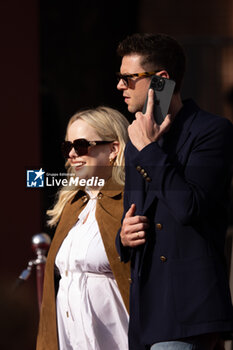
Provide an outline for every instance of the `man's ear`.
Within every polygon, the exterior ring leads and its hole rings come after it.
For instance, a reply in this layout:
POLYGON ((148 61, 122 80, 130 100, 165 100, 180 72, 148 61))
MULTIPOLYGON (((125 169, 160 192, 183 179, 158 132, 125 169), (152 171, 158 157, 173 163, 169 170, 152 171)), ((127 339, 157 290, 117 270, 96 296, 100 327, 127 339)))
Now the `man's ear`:
POLYGON ((160 71, 156 74, 164 78, 170 79, 170 77, 167 71, 166 70, 162 70, 160 71))

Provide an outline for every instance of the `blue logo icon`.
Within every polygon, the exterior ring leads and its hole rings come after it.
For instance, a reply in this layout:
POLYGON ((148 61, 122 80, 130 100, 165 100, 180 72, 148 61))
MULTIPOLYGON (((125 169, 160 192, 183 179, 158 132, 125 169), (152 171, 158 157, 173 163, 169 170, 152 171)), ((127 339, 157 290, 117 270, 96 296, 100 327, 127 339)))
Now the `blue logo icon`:
POLYGON ((44 176, 45 172, 42 169, 38 170, 27 170, 27 187, 31 187, 35 188, 44 187, 44 176))

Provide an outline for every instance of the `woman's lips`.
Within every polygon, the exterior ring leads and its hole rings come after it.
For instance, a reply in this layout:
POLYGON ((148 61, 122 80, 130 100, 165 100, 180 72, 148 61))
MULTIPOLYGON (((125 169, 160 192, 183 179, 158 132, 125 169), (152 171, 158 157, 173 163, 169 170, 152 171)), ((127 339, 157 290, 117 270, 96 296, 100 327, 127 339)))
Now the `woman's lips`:
POLYGON ((77 162, 73 163, 73 161, 71 164, 73 168, 74 166, 75 170, 79 170, 81 168, 85 165, 85 162, 77 162))

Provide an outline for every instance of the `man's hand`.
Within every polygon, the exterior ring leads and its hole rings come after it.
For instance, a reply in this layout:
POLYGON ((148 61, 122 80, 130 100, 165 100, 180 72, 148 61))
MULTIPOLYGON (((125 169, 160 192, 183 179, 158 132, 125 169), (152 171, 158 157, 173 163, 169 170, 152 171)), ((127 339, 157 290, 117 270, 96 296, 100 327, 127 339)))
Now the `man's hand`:
POLYGON ((136 204, 132 204, 130 208, 127 212, 123 221, 122 227, 120 235, 123 246, 134 247, 144 244, 146 240, 145 238, 146 234, 145 230, 149 227, 148 221, 147 217, 143 216, 134 216, 136 208, 136 204))
POLYGON ((172 121, 170 113, 168 114, 161 125, 156 124, 153 113, 154 101, 154 93, 153 89, 149 89, 148 96, 148 100, 146 113, 138 112, 135 115, 136 120, 134 120, 132 124, 128 127, 128 132, 130 139, 133 144, 139 151, 149 144, 158 140, 165 132, 169 130, 172 121))

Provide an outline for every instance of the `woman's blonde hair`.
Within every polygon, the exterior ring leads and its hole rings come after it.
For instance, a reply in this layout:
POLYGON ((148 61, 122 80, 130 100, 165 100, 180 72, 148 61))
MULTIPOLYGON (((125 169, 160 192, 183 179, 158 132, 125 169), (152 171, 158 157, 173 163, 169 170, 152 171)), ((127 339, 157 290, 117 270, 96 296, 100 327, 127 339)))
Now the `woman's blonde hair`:
MULTIPOLYGON (((71 117, 68 123, 66 133, 66 140, 67 138, 67 133, 69 128, 72 123, 79 119, 84 121, 94 128, 99 136, 104 140, 113 140, 119 142, 119 151, 112 167, 112 177, 115 182, 123 186, 125 177, 124 166, 124 149, 128 139, 128 134, 127 130, 129 124, 126 118, 118 111, 112 108, 102 106, 94 109, 89 109, 81 111, 71 117)), ((50 218, 47 223, 51 227, 56 225, 67 202, 75 195, 77 188, 75 184, 68 187, 62 187, 57 194, 57 200, 53 208, 47 211, 47 214, 50 218)), ((67 161, 65 165, 70 178, 75 176, 73 170, 68 161, 67 161)))

